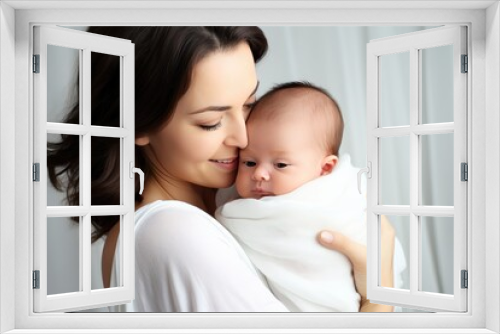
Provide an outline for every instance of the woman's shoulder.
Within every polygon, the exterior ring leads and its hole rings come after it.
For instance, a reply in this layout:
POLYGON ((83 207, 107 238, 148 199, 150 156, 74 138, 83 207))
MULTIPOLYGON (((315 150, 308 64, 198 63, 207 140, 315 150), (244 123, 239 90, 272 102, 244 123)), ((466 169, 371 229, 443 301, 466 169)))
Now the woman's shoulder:
POLYGON ((143 207, 148 211, 138 212, 135 233, 136 259, 143 263, 155 263, 155 267, 166 266, 177 271, 197 271, 206 275, 218 276, 232 267, 243 267, 251 270, 252 274, 256 275, 255 270, 241 247, 230 233, 212 217, 203 211, 187 203, 175 201, 160 201, 149 208, 143 207))
POLYGON ((172 229, 177 230, 185 228, 192 228, 194 224, 208 227, 218 223, 210 215, 198 208, 185 202, 174 200, 159 200, 148 204, 138 209, 135 213, 136 234, 142 230, 151 229, 158 229, 167 230, 172 229))
POLYGON ((135 211, 136 225, 140 222, 145 221, 159 213, 164 214, 177 215, 175 214, 188 215, 192 215, 198 217, 209 218, 210 216, 200 209, 192 205, 182 201, 174 200, 158 200, 147 204, 141 207, 135 211))
POLYGON ((135 232, 136 244, 149 245, 149 247, 155 247, 161 244, 161 247, 175 248, 196 247, 201 241, 211 243, 233 243, 233 238, 227 230, 223 227, 212 217, 200 209, 194 206, 184 202, 172 200, 152 202, 151 203, 137 210, 135 219, 136 223, 135 232))

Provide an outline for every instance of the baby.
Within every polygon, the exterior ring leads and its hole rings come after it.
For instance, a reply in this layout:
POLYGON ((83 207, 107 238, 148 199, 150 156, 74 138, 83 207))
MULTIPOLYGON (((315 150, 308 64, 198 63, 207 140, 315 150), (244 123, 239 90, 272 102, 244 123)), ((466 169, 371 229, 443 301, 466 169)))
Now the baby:
POLYGON ((241 150, 239 159, 240 165, 236 182, 236 189, 241 197, 259 199, 264 196, 280 195, 289 193, 305 183, 324 175, 331 174, 338 161, 338 153, 342 138, 344 125, 342 115, 336 101, 324 90, 308 83, 292 82, 277 86, 262 97, 255 106, 247 123, 249 143, 245 149, 241 150))
POLYGON ((218 208, 216 218, 234 235, 256 267, 264 276, 271 290, 291 311, 314 312, 359 312, 360 297, 356 292, 350 262, 342 254, 329 251, 317 244, 316 235, 322 229, 336 230, 358 242, 366 245, 366 203, 364 195, 359 194, 357 188, 357 169, 351 165, 349 155, 338 158, 344 127, 343 118, 338 104, 325 90, 306 82, 291 82, 277 86, 260 98, 247 121, 248 146, 240 152, 238 173, 235 185, 238 193, 242 198, 229 202, 218 208))

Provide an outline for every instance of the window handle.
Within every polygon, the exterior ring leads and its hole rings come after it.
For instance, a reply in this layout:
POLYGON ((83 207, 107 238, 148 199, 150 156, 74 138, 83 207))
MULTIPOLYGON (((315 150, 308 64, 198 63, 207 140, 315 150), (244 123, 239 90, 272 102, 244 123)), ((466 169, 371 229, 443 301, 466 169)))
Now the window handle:
POLYGON ((367 163, 367 167, 359 170, 357 174, 357 182, 358 190, 360 194, 362 193, 361 188, 361 177, 363 173, 367 173, 367 178, 370 179, 372 175, 371 170, 371 163, 369 160, 367 163))
POLYGON ((129 164, 129 169, 130 173, 129 175, 131 179, 134 179, 134 173, 135 173, 139 174, 140 182, 140 189, 139 194, 141 194, 142 195, 144 187, 144 173, 140 168, 136 168, 134 167, 134 163, 131 161, 129 164))

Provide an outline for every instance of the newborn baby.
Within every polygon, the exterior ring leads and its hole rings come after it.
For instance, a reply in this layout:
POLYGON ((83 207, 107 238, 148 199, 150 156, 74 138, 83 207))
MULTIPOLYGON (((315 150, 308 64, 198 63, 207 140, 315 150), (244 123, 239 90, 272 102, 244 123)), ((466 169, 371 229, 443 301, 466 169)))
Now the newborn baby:
POLYGON ((262 272, 274 294, 292 311, 317 312, 359 312, 360 297, 356 291, 349 261, 344 255, 327 250, 316 242, 316 232, 323 229, 336 230, 358 242, 366 244, 366 200, 357 190, 357 169, 351 165, 349 156, 343 156, 339 161, 338 152, 342 139, 344 125, 340 109, 335 100, 324 90, 308 83, 294 82, 280 85, 268 92, 257 102, 247 122, 248 136, 248 146, 240 152, 236 189, 241 198, 227 203, 217 210, 216 217, 238 240, 256 267, 262 272))

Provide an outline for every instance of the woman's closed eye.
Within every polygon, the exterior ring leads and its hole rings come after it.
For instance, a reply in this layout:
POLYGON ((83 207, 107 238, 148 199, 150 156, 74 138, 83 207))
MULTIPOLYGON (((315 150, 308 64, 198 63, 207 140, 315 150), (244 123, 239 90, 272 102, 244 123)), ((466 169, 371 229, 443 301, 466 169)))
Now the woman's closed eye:
POLYGON ((204 130, 208 131, 212 131, 218 129, 222 124, 222 122, 220 120, 219 122, 214 124, 210 124, 204 125, 206 124, 200 124, 199 127, 204 130))

